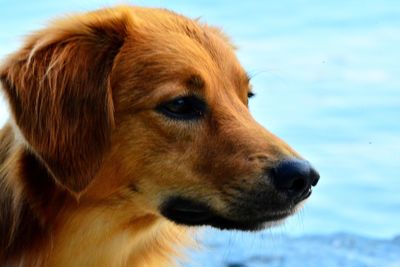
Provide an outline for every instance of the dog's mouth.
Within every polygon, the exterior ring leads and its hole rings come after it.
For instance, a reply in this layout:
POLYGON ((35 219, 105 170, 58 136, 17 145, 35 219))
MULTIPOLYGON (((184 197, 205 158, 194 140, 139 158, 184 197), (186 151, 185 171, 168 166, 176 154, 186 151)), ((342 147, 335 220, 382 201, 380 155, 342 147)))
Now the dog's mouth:
POLYGON ((190 226, 196 226, 209 225, 221 229, 225 229, 229 230, 233 229, 240 230, 247 230, 254 231, 263 229, 269 223, 277 222, 287 217, 293 213, 291 210, 276 212, 268 214, 263 214, 252 219, 247 216, 243 216, 247 218, 239 219, 231 219, 220 215, 211 208, 211 207, 204 203, 180 197, 174 197, 165 202, 161 208, 162 215, 175 223, 190 226))

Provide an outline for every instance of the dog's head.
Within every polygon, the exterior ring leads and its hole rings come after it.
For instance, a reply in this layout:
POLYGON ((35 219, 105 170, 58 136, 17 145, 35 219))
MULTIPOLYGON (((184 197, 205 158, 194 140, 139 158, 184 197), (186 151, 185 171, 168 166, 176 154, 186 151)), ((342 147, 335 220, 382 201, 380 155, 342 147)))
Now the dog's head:
POLYGON ((139 207, 143 213, 165 217, 180 224, 191 225, 210 225, 221 228, 258 229, 267 223, 282 219, 293 213, 298 205, 309 196, 319 177, 318 173, 289 146, 257 123, 251 116, 248 109, 248 98, 252 93, 248 77, 235 56, 232 44, 219 30, 164 10, 119 7, 76 16, 55 22, 50 27, 31 36, 23 49, 9 58, 0 71, 4 89, 12 110, 14 124, 28 150, 34 153, 60 187, 84 198, 118 201, 139 207))

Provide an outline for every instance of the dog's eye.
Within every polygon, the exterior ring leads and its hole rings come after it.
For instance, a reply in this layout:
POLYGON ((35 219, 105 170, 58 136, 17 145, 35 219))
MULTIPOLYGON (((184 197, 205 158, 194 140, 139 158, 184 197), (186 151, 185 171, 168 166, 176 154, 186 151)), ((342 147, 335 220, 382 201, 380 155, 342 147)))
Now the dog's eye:
POLYGON ((190 120, 197 119, 201 118, 204 114, 206 110, 206 105, 204 101, 195 96, 185 96, 183 97, 179 97, 167 102, 163 103, 157 107, 157 110, 166 116, 174 119, 185 120, 190 120))

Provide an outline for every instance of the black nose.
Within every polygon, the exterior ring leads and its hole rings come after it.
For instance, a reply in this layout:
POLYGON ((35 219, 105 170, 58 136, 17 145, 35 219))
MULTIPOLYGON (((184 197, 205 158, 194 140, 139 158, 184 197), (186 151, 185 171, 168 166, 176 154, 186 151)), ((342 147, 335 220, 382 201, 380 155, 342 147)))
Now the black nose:
POLYGON ((277 190, 286 194, 289 198, 300 201, 310 196, 311 192, 311 187, 317 185, 319 178, 319 174, 311 165, 308 161, 296 159, 291 159, 280 162, 278 166, 272 170, 272 178, 275 186, 277 190))

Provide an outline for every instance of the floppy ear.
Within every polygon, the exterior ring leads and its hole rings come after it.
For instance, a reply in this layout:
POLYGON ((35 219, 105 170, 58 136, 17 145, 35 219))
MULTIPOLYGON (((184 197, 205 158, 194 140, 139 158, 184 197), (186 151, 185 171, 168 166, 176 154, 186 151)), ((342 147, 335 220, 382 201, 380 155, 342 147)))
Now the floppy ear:
POLYGON ((109 146, 110 136, 113 126, 113 109, 112 94, 109 82, 109 76, 113 66, 113 61, 124 41, 126 27, 124 19, 110 14, 89 14, 59 21, 49 28, 34 35, 29 39, 26 46, 11 57, 1 69, 0 74, 4 90, 9 102, 15 122, 23 136, 29 149, 33 151, 44 164, 57 182, 71 191, 77 193, 83 190, 90 183, 101 163, 103 155, 109 146))

